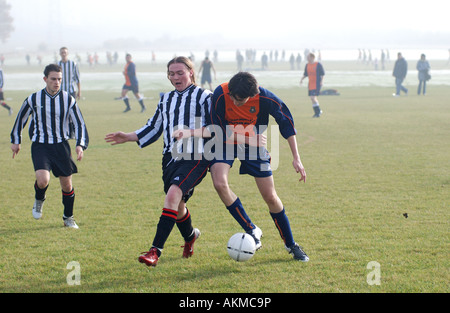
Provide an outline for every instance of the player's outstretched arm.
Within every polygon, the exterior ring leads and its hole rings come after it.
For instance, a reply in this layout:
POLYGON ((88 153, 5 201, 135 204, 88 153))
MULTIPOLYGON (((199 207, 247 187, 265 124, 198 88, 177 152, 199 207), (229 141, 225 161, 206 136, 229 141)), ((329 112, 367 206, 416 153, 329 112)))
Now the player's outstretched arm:
POLYGON ((306 177, 307 177, 305 169, 301 161, 301 159, 298 150, 296 137, 295 135, 288 138, 288 142, 293 156, 293 166, 297 173, 300 173, 301 177, 300 182, 302 181, 306 183, 306 177))
POLYGON ((106 143, 111 143, 111 145, 114 145, 123 144, 127 142, 136 142, 139 140, 137 135, 133 132, 131 133, 117 132, 115 133, 107 134, 105 138, 106 143))

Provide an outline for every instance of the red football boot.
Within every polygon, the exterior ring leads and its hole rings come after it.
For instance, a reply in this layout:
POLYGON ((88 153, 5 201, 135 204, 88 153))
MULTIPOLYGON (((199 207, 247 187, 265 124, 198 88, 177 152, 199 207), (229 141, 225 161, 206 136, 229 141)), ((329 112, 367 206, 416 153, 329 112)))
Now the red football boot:
POLYGON ((140 263, 143 263, 150 267, 156 267, 157 263, 159 259, 157 252, 158 250, 157 248, 153 248, 148 252, 144 252, 138 259, 140 263))
POLYGON ((195 242, 199 237, 201 234, 200 230, 196 228, 194 230, 195 234, 194 239, 189 242, 185 242, 185 245, 181 247, 183 247, 184 248, 183 253, 183 258, 189 258, 193 256, 194 252, 193 247, 195 242))

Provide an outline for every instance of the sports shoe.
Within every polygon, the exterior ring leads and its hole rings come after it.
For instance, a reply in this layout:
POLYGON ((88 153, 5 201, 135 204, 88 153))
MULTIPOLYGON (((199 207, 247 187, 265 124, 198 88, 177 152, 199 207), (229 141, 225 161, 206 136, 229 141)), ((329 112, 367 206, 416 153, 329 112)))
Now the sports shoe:
POLYGON ((158 249, 154 247, 152 248, 151 248, 149 252, 143 252, 142 254, 138 259, 139 262, 145 264, 150 267, 156 267, 159 259, 157 251, 158 251, 158 249))
POLYGON ((123 111, 123 113, 127 113, 128 112, 132 110, 130 109, 132 108, 128 107, 123 111))
POLYGON ((185 242, 185 245, 180 247, 184 248, 183 253, 183 258, 191 258, 194 253, 193 247, 196 240, 200 237, 201 233, 199 229, 195 228, 194 231, 195 234, 194 239, 189 242, 185 242))
POLYGON ((9 109, 9 115, 10 117, 13 113, 13 110, 11 109, 9 109))
POLYGON ((261 239, 263 235, 262 231, 259 227, 255 225, 255 228, 250 231, 247 232, 248 234, 252 236, 255 241, 256 251, 257 251, 262 248, 262 246, 261 239))
POLYGON ((302 262, 308 262, 309 260, 309 258, 303 250, 303 248, 296 243, 294 245, 290 247, 286 247, 286 249, 289 253, 293 255, 294 259, 302 262))
POLYGON ((64 222, 64 226, 68 228, 77 229, 79 229, 79 227, 76 223, 73 217, 65 218, 63 217, 64 222))
POLYGON ((38 220, 43 217, 42 216, 43 206, 45 199, 43 200, 37 200, 36 198, 32 211, 33 217, 37 220, 38 220))

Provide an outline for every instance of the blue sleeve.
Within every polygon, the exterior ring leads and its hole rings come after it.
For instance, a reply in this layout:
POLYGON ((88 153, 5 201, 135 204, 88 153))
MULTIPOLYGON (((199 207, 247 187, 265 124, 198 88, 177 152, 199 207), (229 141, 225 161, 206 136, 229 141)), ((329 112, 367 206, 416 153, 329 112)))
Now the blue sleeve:
POLYGON ((317 72, 317 76, 325 76, 325 72, 322 64, 320 63, 318 63, 317 72))
MULTIPOLYGON (((225 117, 225 96, 223 90, 220 85, 215 91, 213 95, 209 115, 208 121, 207 122, 209 131, 215 133, 219 132, 223 135, 227 134, 227 129, 228 123, 225 117)), ((225 142, 226 140, 225 136, 223 136, 225 142)))
POLYGON ((267 90, 261 88, 262 92, 260 96, 268 105, 268 113, 274 118, 276 122, 279 126, 282 136, 286 139, 297 134, 295 127, 294 120, 291 113, 285 103, 279 98, 274 94, 267 90))

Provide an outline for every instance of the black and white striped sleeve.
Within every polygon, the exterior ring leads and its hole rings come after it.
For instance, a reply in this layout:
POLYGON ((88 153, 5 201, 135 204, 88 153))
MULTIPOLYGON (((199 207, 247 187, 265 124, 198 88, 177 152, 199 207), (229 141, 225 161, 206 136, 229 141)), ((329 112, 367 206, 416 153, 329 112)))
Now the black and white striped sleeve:
POLYGON ((18 114, 14 125, 11 134, 11 143, 14 144, 21 144, 22 140, 22 131, 26 124, 30 115, 32 112, 32 108, 29 102, 30 98, 27 98, 24 102, 18 114))
POLYGON ((69 100, 74 104, 70 106, 69 116, 74 126, 75 130, 76 145, 82 147, 85 151, 88 147, 89 143, 89 136, 87 130, 86 124, 78 105, 76 101, 73 97, 69 96, 69 100))
POLYGON ((154 115, 147 123, 145 126, 135 132, 138 137, 138 142, 139 147, 144 148, 148 146, 153 143, 159 139, 163 132, 163 125, 162 106, 162 102, 158 106, 154 115))

